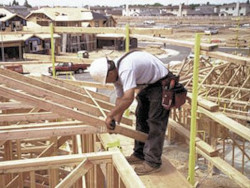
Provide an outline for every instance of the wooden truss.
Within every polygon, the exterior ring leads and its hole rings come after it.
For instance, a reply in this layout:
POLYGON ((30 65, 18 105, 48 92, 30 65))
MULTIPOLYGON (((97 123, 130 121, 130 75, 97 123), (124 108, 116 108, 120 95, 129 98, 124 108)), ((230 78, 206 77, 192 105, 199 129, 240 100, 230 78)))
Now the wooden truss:
MULTIPOLYGON (((230 61, 224 61, 226 54, 217 53, 213 53, 214 54, 221 55, 220 59, 222 59, 221 61, 210 58, 201 58, 200 64, 199 77, 199 86, 198 95, 202 98, 214 102, 218 104, 221 111, 222 111, 228 116, 244 124, 247 124, 247 121, 250 121, 248 113, 250 106, 250 73, 250 58, 245 58, 239 57, 238 59, 234 56, 232 56, 236 59, 229 58, 230 61)), ((180 74, 181 81, 189 90, 191 93, 192 83, 193 60, 191 59, 184 62, 182 67, 181 76, 180 74)), ((173 71, 175 72, 179 71, 179 68, 173 67, 173 71)))
MULTIPOLYGON (((210 56, 204 58, 203 56, 200 60, 199 74, 198 107, 198 120, 197 118, 198 132, 196 142, 196 150, 200 154, 212 164, 222 171, 235 181, 241 187, 249 187, 250 183, 249 179, 245 176, 246 172, 245 169, 250 160, 249 146, 248 145, 250 140, 249 117, 248 111, 250 107, 250 82, 249 76, 250 58, 236 56, 215 51, 203 53, 210 56), (226 154, 226 145, 232 148, 232 157, 226 156, 231 159, 225 160, 226 154), (236 166, 235 162, 237 155, 239 161, 239 154, 241 159, 240 165, 236 166), (214 61, 214 58, 221 60, 219 63, 214 61), (236 155, 236 147, 239 151, 236 155)), ((169 139, 174 140, 178 134, 189 140, 190 116, 190 104, 187 103, 182 109, 173 111, 172 115, 173 121, 171 120, 169 124, 169 139)), ((185 85, 188 90, 192 93, 193 60, 190 59, 183 62, 182 65, 177 65, 171 68, 173 72, 180 75, 181 82, 185 85)), ((188 95, 191 101, 191 94, 188 95)))
MULTIPOLYGON (((0 187, 84 187, 97 187, 101 186, 112 187, 144 187, 142 181, 135 173, 117 147, 112 148, 112 144, 116 142, 108 133, 109 133, 105 126, 102 112, 108 113, 113 107, 108 97, 67 83, 61 80, 53 79, 44 75, 41 80, 23 76, 17 73, 8 70, 0 69, 0 94, 1 98, 0 107, 1 111, 0 118, 0 187)), ((118 133, 141 141, 145 141, 147 135, 136 131, 131 127, 132 121, 131 119, 124 117, 121 124, 111 133, 118 133)), ((172 181, 169 185, 178 184, 182 187, 191 187, 186 179, 167 161, 167 168, 161 182, 172 181)), ((149 177, 144 177, 144 182, 160 180, 154 180, 149 177)))

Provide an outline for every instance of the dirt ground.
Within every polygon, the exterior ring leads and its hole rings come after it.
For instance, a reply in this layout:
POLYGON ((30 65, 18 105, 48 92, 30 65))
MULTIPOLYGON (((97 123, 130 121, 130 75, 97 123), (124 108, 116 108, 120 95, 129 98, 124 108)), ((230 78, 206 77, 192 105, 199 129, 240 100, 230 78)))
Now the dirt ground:
MULTIPOLYGON (((219 46, 230 47, 236 47, 236 41, 235 43, 232 41, 236 40, 237 37, 241 44, 240 48, 241 47, 249 47, 250 45, 250 29, 246 30, 239 30, 238 34, 236 31, 235 31, 228 28, 221 28, 218 30, 218 34, 211 35, 202 35, 201 40, 201 42, 206 43, 215 43, 219 45, 219 46), (242 43, 244 40, 244 46, 242 43)), ((174 28, 173 33, 172 35, 165 36, 168 38, 176 39, 180 40, 193 41, 195 40, 195 32, 191 31, 192 30, 179 29, 175 29, 174 28)))

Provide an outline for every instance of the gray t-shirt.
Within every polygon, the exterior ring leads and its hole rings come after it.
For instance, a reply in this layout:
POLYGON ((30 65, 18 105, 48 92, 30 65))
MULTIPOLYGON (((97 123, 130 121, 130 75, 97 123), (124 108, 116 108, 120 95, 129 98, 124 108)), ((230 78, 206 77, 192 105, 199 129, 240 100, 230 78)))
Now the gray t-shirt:
MULTIPOLYGON (((118 70, 118 81, 114 83, 114 85, 116 89, 116 93, 118 97, 122 97, 124 92, 132 88, 135 88, 141 85, 150 84, 157 82, 159 80, 164 77, 168 74, 168 70, 167 69, 161 61, 156 57, 149 53, 140 51, 136 51, 130 54, 121 61, 118 70)), ((116 65, 119 59, 116 59, 115 61, 116 65)))

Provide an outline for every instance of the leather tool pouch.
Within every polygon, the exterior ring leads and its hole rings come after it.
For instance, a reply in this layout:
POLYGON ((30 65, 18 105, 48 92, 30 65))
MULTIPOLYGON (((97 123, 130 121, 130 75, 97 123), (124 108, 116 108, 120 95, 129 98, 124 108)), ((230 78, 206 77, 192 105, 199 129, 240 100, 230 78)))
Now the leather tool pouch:
POLYGON ((183 85, 179 83, 179 76, 176 76, 170 72, 169 71, 167 78, 162 80, 161 82, 162 86, 162 105, 165 109, 169 110, 172 108, 180 108, 186 101, 187 90, 185 89, 183 85))

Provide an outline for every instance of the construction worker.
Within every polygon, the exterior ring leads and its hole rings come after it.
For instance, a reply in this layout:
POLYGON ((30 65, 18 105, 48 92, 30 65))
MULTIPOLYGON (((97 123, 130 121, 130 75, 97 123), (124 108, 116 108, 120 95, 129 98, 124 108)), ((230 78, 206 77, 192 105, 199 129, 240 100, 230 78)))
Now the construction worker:
POLYGON ((90 73, 94 80, 101 82, 102 84, 113 83, 115 87, 117 96, 115 106, 107 116, 105 123, 108 129, 112 129, 111 122, 114 120, 119 123, 125 110, 132 104, 135 94, 135 89, 138 88, 139 92, 136 97, 138 104, 136 110, 136 130, 149 134, 145 143, 137 141, 135 141, 134 150, 133 154, 129 157, 127 159, 130 164, 136 164, 135 172, 139 175, 149 174, 160 170, 161 164, 161 158, 169 114, 169 110, 164 109, 162 106, 162 93, 161 80, 167 77, 169 71, 159 59, 150 53, 139 51, 134 51, 128 53, 121 57, 114 60, 109 60, 106 58, 102 58, 94 60, 89 69, 90 73))

